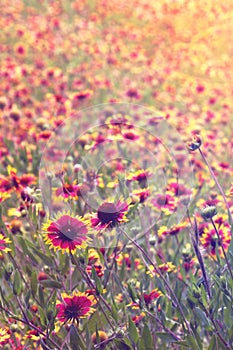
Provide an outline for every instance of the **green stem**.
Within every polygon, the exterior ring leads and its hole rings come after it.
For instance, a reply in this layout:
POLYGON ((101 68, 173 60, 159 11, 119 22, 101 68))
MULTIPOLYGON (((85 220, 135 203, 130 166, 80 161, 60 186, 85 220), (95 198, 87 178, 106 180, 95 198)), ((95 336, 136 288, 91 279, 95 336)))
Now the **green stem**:
POLYGON ((225 260, 226 261, 227 267, 230 273, 232 279, 233 281, 233 275, 230 264, 228 260, 226 252, 223 246, 222 241, 216 226, 212 218, 210 220, 213 226, 218 238, 220 246, 221 246, 225 260))
POLYGON ((163 328, 163 329, 173 337, 175 337, 173 338, 177 340, 175 341, 179 341, 183 340, 172 331, 163 324, 159 318, 158 318, 149 311, 148 310, 144 310, 150 317, 158 322, 163 328))
MULTIPOLYGON (((105 311, 100 302, 100 301, 105 305, 109 312, 110 311, 111 313, 111 309, 110 307, 102 296, 102 295, 99 294, 98 297, 96 295, 95 297, 106 319, 114 332, 115 330, 115 328, 105 311)), ((87 283, 89 287, 90 288, 96 290, 96 286, 95 285, 92 281, 88 274, 84 271, 82 269, 79 265, 77 260, 75 256, 71 254, 72 257, 75 264, 79 271, 82 276, 87 283)))
POLYGON ((57 350, 61 350, 60 346, 52 339, 47 335, 39 328, 33 324, 29 321, 21 319, 13 314, 12 312, 6 309, 1 305, 0 304, 0 309, 8 314, 9 316, 17 321, 22 323, 35 330, 40 334, 46 339, 54 345, 54 346, 57 350))
POLYGON ((226 197, 224 192, 222 188, 209 163, 207 159, 200 148, 199 147, 199 151, 202 158, 205 163, 206 164, 209 171, 211 175, 223 198, 225 204, 228 211, 229 216, 231 220, 231 224, 233 224, 233 217, 231 213, 229 205, 228 205, 226 197))
POLYGON ((160 277, 163 281, 166 287, 174 301, 179 310, 188 331, 191 335, 193 333, 185 316, 182 308, 175 294, 162 274, 159 269, 154 263, 149 256, 142 247, 127 234, 126 231, 122 230, 122 231, 125 235, 131 242, 144 256, 149 262, 152 265, 156 272, 160 277))
POLYGON ((202 307, 204 310, 206 315, 211 321, 213 325, 217 335, 222 343, 223 343, 228 350, 232 350, 232 349, 229 345, 224 339, 222 335, 220 333, 215 320, 211 315, 202 302, 199 302, 202 307))

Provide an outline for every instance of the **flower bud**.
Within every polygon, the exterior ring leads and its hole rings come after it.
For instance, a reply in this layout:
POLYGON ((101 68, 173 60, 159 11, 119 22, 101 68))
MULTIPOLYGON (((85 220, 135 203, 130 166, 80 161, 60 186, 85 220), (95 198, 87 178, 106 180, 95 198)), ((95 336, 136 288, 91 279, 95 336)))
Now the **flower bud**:
POLYGON ((194 287, 192 293, 193 291, 193 295, 196 299, 200 299, 201 297, 201 293, 198 288, 194 287))
POLYGON ((116 330, 116 337, 119 338, 123 338, 125 335, 125 331, 121 328, 117 329, 116 330))
POLYGON ((200 148, 202 141, 201 143, 201 139, 200 135, 196 135, 198 134, 192 136, 191 140, 186 143, 187 147, 190 151, 194 151, 200 148))
POLYGON ((207 220, 210 219, 217 214, 217 211, 215 206, 209 206, 205 207, 203 210, 202 208, 201 215, 203 218, 203 219, 207 220))
POLYGON ((98 338, 96 332, 92 334, 91 338, 93 343, 96 344, 100 343, 108 339, 108 336, 104 331, 98 330, 98 338))
POLYGON ((4 275, 4 276, 7 282, 11 277, 12 273, 13 273, 14 269, 13 265, 10 263, 8 263, 5 268, 4 275))
POLYGON ((17 324, 13 324, 10 326, 10 330, 14 333, 18 331, 19 329, 17 324))
POLYGON ((38 277, 37 276, 38 281, 41 281, 49 279, 48 275, 47 274, 43 272, 39 272, 38 277))

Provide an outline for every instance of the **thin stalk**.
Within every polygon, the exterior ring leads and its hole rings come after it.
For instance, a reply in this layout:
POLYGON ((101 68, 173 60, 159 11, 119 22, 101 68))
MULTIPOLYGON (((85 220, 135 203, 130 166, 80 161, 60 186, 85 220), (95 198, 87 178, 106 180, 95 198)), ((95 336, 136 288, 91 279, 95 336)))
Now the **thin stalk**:
POLYGON ((14 267, 18 269, 20 276, 25 285, 28 290, 29 288, 29 286, 26 280, 25 279, 21 269, 19 265, 13 256, 9 251, 8 254, 8 255, 14 266, 14 267))
POLYGON ((173 337, 175 337, 173 338, 177 340, 175 341, 179 341, 183 340, 172 331, 163 324, 159 318, 158 318, 149 311, 148 310, 144 310, 144 312, 146 312, 150 317, 158 322, 163 328, 163 329, 173 337))
POLYGON ((228 211, 229 216, 231 220, 231 224, 233 224, 233 217, 231 213, 230 208, 227 202, 226 196, 222 188, 209 163, 207 159, 200 148, 199 147, 199 151, 202 158, 205 163, 206 164, 209 171, 211 175, 223 198, 225 204, 228 211))
POLYGON ((221 246, 225 260, 226 261, 227 267, 230 273, 232 279, 233 281, 233 275, 229 261, 227 257, 226 251, 225 250, 222 244, 222 241, 216 226, 212 218, 210 220, 213 226, 218 238, 220 246, 221 246))
POLYGON ((166 287, 173 299, 173 300, 178 308, 183 319, 187 329, 190 334, 192 334, 193 333, 188 322, 189 321, 187 321, 182 308, 175 294, 162 274, 158 268, 148 255, 143 248, 126 233, 126 231, 122 230, 122 231, 125 235, 131 242, 144 256, 149 262, 153 267, 163 281, 166 287))
MULTIPOLYGON (((111 313, 111 309, 110 307, 102 296, 102 295, 99 294, 98 297, 96 295, 95 297, 106 319, 114 332, 115 330, 115 328, 105 311, 100 302, 100 301, 105 305, 109 312, 110 311, 111 313)), ((79 271, 82 276, 87 283, 90 288, 96 290, 96 286, 95 285, 92 281, 88 274, 84 271, 82 269, 79 265, 77 260, 75 256, 71 254, 72 257, 75 263, 75 264, 79 271)))
POLYGON ((197 258, 200 266, 204 281, 205 285, 205 288, 207 292, 209 299, 211 299, 211 290, 208 277, 203 259, 201 252, 199 248, 199 237, 196 219, 194 216, 195 227, 194 225, 194 228, 189 214, 188 206, 187 208, 187 214, 189 222, 194 234, 191 234, 191 231, 190 233, 192 244, 197 258))
POLYGON ((206 308, 203 303, 200 302, 201 305, 204 310, 206 315, 211 321, 214 327, 216 333, 220 340, 225 346, 228 350, 232 350, 232 348, 230 346, 225 340, 219 331, 219 330, 216 323, 215 319, 213 317, 206 308))
POLYGON ((35 330, 55 346, 55 349, 60 350, 61 350, 60 346, 52 339, 47 335, 39 328, 33 324, 29 321, 29 322, 16 316, 10 311, 5 308, 1 305, 0 304, 0 309, 8 314, 12 318, 19 322, 20 322, 35 330))

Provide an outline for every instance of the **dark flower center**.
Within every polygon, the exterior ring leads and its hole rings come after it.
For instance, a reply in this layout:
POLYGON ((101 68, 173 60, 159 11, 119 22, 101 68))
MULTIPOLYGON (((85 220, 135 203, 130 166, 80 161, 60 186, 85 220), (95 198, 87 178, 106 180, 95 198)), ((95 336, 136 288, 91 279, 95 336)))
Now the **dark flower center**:
POLYGON ((157 198, 157 201, 158 205, 166 205, 168 201, 167 202, 167 197, 165 196, 161 196, 157 198))
POLYGON ((119 212, 117 209, 116 205, 113 203, 103 203, 99 208, 97 215, 99 220, 104 224, 108 224, 112 223, 113 225, 117 223, 118 215, 119 217, 119 212))
POLYGON ((65 225, 61 228, 59 230, 60 238, 63 240, 73 241, 77 236, 77 230, 72 226, 68 224, 66 225, 65 225))
POLYGON ((78 310, 75 309, 71 307, 70 308, 66 308, 65 311, 65 315, 68 320, 75 319, 76 319, 79 317, 79 313, 78 310))

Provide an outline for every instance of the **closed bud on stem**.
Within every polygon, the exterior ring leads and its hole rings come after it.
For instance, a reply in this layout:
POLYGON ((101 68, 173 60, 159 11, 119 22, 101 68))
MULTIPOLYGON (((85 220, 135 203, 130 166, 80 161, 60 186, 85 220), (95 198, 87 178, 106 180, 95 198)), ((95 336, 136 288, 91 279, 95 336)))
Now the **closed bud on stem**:
POLYGON ((91 337, 93 343, 96 344, 100 343, 107 340, 108 338, 108 336, 104 331, 98 330, 98 338, 97 336, 97 332, 93 333, 91 337))
POLYGON ((212 217, 216 215, 217 213, 216 207, 214 206, 208 206, 204 208, 203 208, 201 212, 201 217, 202 215, 203 219, 207 220, 212 219, 212 217))
POLYGON ((200 299, 201 297, 201 291, 200 293, 199 288, 195 287, 194 287, 192 292, 194 297, 197 299, 200 299))
POLYGON ((150 245, 153 246, 156 244, 156 237, 154 236, 155 237, 150 237, 149 240, 150 245))
POLYGON ((4 275, 4 276, 6 280, 6 281, 10 280, 12 274, 14 270, 14 268, 12 264, 10 263, 8 263, 5 268, 4 275))
POLYGON ((196 135, 198 134, 192 136, 191 140, 186 143, 188 150, 193 151, 194 151, 200 148, 202 142, 201 139, 200 135, 196 135))
POLYGON ((119 338, 123 338, 125 335, 125 331, 121 328, 117 329, 116 330, 116 337, 119 338))

